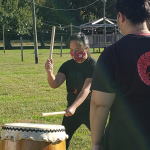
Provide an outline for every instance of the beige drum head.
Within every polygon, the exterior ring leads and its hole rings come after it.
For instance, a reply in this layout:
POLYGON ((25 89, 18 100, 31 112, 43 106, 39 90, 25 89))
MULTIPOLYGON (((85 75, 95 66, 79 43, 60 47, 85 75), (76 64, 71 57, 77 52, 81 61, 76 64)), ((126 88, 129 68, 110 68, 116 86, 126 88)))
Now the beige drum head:
POLYGON ((27 139, 37 141, 41 141, 50 142, 54 143, 59 141, 63 141, 68 138, 68 136, 65 131, 65 127, 61 125, 56 125, 44 124, 26 123, 11 123, 9 124, 5 124, 2 128, 1 136, 1 140, 6 140, 17 141, 23 139, 27 139))

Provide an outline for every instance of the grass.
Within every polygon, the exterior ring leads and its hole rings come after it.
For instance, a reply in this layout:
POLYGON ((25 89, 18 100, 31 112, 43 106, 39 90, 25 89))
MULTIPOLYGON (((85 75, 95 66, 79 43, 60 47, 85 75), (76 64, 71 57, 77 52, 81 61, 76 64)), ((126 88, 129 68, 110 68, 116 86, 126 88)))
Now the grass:
MULTIPOLYGON (((24 62, 21 61, 21 50, 5 50, 7 51, 0 50, 0 115, 1 113, 0 122, 0 127, 6 123, 17 122, 22 122, 37 123, 44 124, 42 123, 53 124, 61 124, 63 116, 62 115, 45 117, 41 117, 41 113, 46 112, 61 111, 65 109, 67 104, 66 97, 66 87, 65 82, 62 86, 55 90, 49 87, 47 80, 47 74, 44 67, 46 60, 49 56, 49 50, 44 49, 38 51, 39 63, 35 65, 35 59, 34 50, 33 49, 29 50, 24 50, 23 55, 24 53, 24 62)), ((83 124, 76 132, 73 137, 70 146, 70 150, 91 150, 91 140, 90 133, 86 127, 83 124)), ((71 58, 70 54, 68 49, 63 49, 63 54, 60 58, 60 49, 55 49, 53 54, 54 66, 54 74, 56 75, 57 72, 62 63, 71 58)), ((97 60, 99 56, 99 52, 91 55, 97 60)))

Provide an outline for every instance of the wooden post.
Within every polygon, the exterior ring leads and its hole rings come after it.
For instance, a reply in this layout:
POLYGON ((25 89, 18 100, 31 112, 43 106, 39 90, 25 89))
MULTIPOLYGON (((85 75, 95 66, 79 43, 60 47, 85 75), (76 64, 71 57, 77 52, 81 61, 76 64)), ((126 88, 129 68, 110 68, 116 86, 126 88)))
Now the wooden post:
POLYGON ((4 24, 3 27, 3 42, 4 54, 5 52, 5 43, 4 30, 4 24))
POLYGON ((103 26, 104 30, 103 33, 104 31, 103 35, 104 33, 104 47, 106 47, 106 24, 105 26, 106 20, 105 21, 106 16, 105 18, 106 14, 105 12, 106 4, 106 0, 103 0, 104 4, 104 28, 103 26))
POLYGON ((93 26, 92 27, 92 40, 93 50, 93 54, 95 52, 94 45, 94 37, 93 26))
POLYGON ((22 36, 20 37, 21 49, 21 59, 23 63, 23 47, 22 40, 22 36))
POLYGON ((60 56, 62 57, 62 46, 63 40, 63 36, 61 36, 61 52, 60 56))
POLYGON ((36 19, 35 8, 35 4, 34 0, 31 0, 32 6, 32 12, 33 22, 33 26, 34 40, 34 45, 35 59, 35 64, 38 64, 38 47, 37 36, 36 23, 36 19))

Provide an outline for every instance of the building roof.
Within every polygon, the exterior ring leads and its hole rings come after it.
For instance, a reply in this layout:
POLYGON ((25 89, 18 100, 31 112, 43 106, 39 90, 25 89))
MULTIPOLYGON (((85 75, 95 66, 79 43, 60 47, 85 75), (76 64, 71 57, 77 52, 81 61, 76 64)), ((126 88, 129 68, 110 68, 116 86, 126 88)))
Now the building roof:
POLYGON ((97 20, 83 24, 82 23, 79 27, 81 28, 79 29, 88 28, 92 28, 96 29, 94 28, 105 27, 118 27, 117 22, 118 21, 114 19, 110 19, 105 17, 103 18, 101 18, 97 20))

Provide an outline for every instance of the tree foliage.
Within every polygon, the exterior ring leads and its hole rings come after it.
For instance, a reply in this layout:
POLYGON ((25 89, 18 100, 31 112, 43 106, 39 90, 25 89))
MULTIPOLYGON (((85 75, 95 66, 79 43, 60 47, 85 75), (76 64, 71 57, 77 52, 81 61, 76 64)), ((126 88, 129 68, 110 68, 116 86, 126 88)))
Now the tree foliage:
MULTIPOLYGON (((79 0, 62 0, 68 8, 73 9, 82 8, 80 7, 89 6, 82 9, 80 9, 73 11, 72 10, 72 14, 73 18, 78 20, 79 24, 86 23, 90 21, 92 21, 103 17, 103 2, 100 0, 93 4, 94 5, 88 6, 89 5, 93 3, 93 0, 81 0, 83 1, 79 0)), ((106 17, 114 18, 116 17, 115 4, 115 0, 109 0, 106 4, 106 17)))
MULTIPOLYGON (((54 22, 60 24, 68 24, 72 23, 76 25, 79 25, 83 23, 86 23, 93 20, 98 19, 103 17, 103 2, 100 0, 99 0, 92 5, 89 5, 93 3, 93 0, 60 0, 50 0, 52 1, 47 0, 43 0, 41 4, 42 4, 43 7, 39 7, 38 17, 39 16, 41 16, 42 20, 49 22, 54 22), (69 9, 75 9, 73 10, 67 10, 69 9), (83 6, 89 6, 87 7, 83 8, 85 7, 83 6)), ((115 19, 116 18, 115 3, 116 0, 109 0, 106 4, 106 15, 107 17, 115 19)))
MULTIPOLYGON (((33 25, 31 1, 23 0, 0 0, 0 24, 1 28, 4 24, 5 30, 5 36, 6 42, 5 44, 7 48, 11 47, 10 40, 12 36, 15 37, 15 36, 26 35, 31 35, 33 32, 32 27, 33 29, 33 25)), ((37 22, 39 26, 40 19, 37 19, 37 22)), ((1 33, 2 33, 2 28, 0 29, 1 33)), ((38 12, 38 9, 35 11, 38 12)), ((38 1, 37 2, 38 4, 38 1)))
MULTIPOLYGON (((36 9, 37 27, 39 35, 39 40, 41 37, 41 33, 44 32, 51 32, 51 28, 53 25, 58 26, 64 26, 72 24, 77 26, 90 21, 98 19, 103 17, 103 1, 99 0, 95 3, 93 5, 89 5, 95 1, 91 0, 35 0, 36 5, 36 9), (85 6, 89 6, 84 8, 81 8, 85 6), (69 9, 75 9, 73 10, 67 10, 69 9)), ((32 35, 33 33, 32 7, 32 1, 30 0, 0 0, 0 24, 1 28, 4 24, 5 26, 5 33, 8 40, 12 37, 10 36, 25 35, 32 35)), ((106 17, 115 19, 116 15, 115 6, 115 1, 117 0, 109 0, 106 4, 106 17)), ((2 33, 2 28, 0 29, 1 33, 2 33)))
POLYGON ((21 1, 15 0, 4 0, 6 1, 1 0, 0 3, 0 26, 5 25, 6 32, 8 35, 10 31, 10 33, 21 34, 30 34, 29 31, 30 30, 32 29, 32 15, 31 8, 28 3, 24 1, 24 2, 20 0, 21 1))

